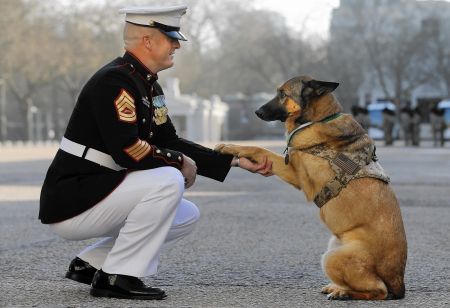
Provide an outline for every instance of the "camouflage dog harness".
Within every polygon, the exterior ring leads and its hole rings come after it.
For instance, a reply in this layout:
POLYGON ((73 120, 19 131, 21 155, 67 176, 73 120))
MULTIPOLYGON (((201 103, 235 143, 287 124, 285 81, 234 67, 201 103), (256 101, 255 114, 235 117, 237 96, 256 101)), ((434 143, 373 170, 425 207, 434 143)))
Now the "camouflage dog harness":
POLYGON ((375 146, 371 144, 356 151, 339 151, 329 148, 322 144, 312 146, 308 148, 302 149, 290 147, 290 142, 294 135, 305 128, 315 123, 321 122, 322 123, 331 121, 341 116, 341 113, 336 113, 316 122, 308 122, 301 125, 292 131, 287 137, 287 146, 285 150, 285 164, 289 164, 289 151, 296 150, 306 153, 328 160, 331 168, 335 172, 335 177, 328 182, 316 196, 313 202, 320 208, 330 200, 338 195, 342 189, 346 187, 349 182, 354 179, 366 177, 376 178, 387 183, 391 181, 379 163, 375 153, 375 146))
POLYGON ((345 151, 341 152, 328 148, 324 145, 319 145, 304 149, 298 149, 302 152, 326 159, 329 163, 331 168, 335 173, 335 177, 328 182, 316 196, 314 199, 314 203, 320 208, 330 200, 338 195, 342 189, 346 187, 349 182, 354 179, 366 177, 376 178, 386 183, 390 183, 390 179, 385 172, 379 163, 375 153, 375 146, 371 144, 356 151, 350 152, 345 151))

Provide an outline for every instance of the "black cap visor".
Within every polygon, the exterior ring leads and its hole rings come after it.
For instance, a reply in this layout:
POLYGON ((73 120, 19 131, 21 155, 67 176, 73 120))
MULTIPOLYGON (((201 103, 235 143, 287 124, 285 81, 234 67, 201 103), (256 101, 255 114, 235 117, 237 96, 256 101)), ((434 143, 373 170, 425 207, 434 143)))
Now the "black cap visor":
POLYGON ((150 25, 137 24, 129 21, 125 21, 128 23, 139 26, 155 28, 159 30, 164 34, 173 39, 181 40, 183 41, 187 41, 187 38, 179 31, 180 29, 179 27, 175 27, 169 26, 156 22, 152 22, 152 24, 150 25))
POLYGON ((187 38, 179 31, 164 31, 160 29, 161 32, 170 38, 179 40, 183 41, 187 41, 187 38))

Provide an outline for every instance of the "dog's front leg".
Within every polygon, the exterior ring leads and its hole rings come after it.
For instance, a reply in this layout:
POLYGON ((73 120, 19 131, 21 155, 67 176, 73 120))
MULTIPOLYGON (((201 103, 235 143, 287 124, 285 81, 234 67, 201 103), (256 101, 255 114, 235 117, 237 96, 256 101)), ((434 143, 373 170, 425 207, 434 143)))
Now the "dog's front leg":
POLYGON ((263 148, 251 146, 245 146, 220 144, 216 146, 215 150, 225 154, 231 154, 238 157, 244 157, 256 163, 261 163, 266 156, 268 160, 272 162, 272 172, 283 180, 296 187, 301 189, 294 171, 291 166, 285 164, 284 157, 278 154, 263 148))

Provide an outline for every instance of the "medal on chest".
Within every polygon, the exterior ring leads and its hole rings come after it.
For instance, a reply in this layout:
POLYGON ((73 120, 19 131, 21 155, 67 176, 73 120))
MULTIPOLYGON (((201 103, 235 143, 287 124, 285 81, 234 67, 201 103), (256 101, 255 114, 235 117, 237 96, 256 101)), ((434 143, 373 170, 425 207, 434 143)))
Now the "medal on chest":
POLYGON ((165 103, 165 97, 164 95, 160 95, 152 98, 152 104, 154 108, 153 115, 153 119, 156 125, 160 125, 166 123, 167 119, 168 110, 165 103))

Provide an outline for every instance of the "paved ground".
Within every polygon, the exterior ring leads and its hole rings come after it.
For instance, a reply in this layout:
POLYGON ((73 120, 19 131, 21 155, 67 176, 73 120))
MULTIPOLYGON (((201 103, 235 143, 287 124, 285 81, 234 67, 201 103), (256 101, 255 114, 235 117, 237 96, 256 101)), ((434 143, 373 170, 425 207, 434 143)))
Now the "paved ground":
MULTIPOLYGON (((450 178, 450 149, 416 148, 403 148, 398 145, 392 148, 378 147, 378 156, 393 180, 393 185, 401 204, 409 245, 409 255, 406 275, 407 291, 405 300, 382 302, 330 302, 318 291, 327 281, 320 268, 320 258, 327 245, 329 233, 318 217, 318 211, 313 204, 307 204, 303 195, 274 177, 264 178, 234 168, 224 184, 201 178, 186 196, 198 205, 203 215, 195 232, 163 257, 159 274, 146 282, 165 288, 170 297, 162 301, 143 302, 109 299, 96 299, 89 296, 89 287, 63 278, 68 263, 83 246, 91 242, 71 242, 59 239, 37 220, 39 190, 54 147, 0 147, 0 307, 210 307, 367 307, 450 307, 450 178)), ((271 148, 281 152, 281 143, 274 143, 271 148)))

